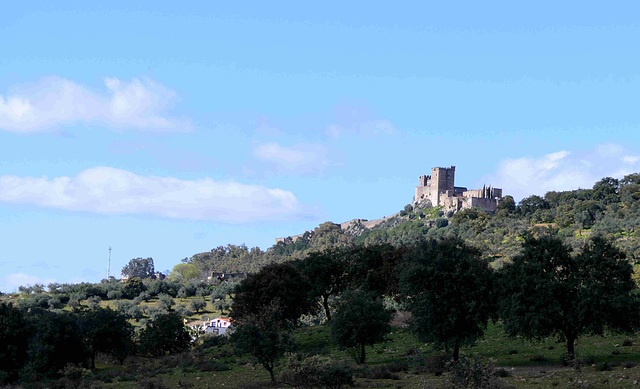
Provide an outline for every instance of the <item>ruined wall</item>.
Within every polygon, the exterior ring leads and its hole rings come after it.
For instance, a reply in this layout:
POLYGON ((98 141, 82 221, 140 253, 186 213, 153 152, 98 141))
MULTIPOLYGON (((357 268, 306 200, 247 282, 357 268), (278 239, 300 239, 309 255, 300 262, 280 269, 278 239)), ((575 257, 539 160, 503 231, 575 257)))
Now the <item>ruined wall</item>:
POLYGON ((499 200, 495 198, 488 198, 468 197, 465 205, 462 209, 477 207, 484 209, 490 212, 495 212, 496 211, 499 200))

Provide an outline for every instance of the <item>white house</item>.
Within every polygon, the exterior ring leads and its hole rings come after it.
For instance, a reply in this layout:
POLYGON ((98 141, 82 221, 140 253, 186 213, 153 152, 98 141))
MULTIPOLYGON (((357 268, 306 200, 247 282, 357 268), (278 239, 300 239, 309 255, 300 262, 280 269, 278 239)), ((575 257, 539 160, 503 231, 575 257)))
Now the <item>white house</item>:
POLYGON ((196 330, 201 333, 208 334, 212 334, 221 335, 225 334, 228 328, 231 324, 231 319, 227 318, 217 318, 212 320, 196 321, 184 324, 193 330, 196 330))

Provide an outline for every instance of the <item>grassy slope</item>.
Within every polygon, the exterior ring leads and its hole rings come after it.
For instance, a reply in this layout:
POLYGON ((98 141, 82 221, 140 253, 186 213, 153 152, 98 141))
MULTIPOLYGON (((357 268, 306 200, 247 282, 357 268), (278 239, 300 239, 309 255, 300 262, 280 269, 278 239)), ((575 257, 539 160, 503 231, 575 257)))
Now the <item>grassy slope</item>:
MULTIPOLYGON (((593 359, 593 364, 587 365, 578 370, 561 365, 561 358, 565 351, 563 343, 551 338, 536 342, 506 337, 500 324, 490 324, 484 339, 475 346, 464 349, 463 354, 480 354, 511 374, 502 380, 518 388, 553 388, 562 387, 619 388, 636 387, 635 383, 640 382, 640 367, 624 368, 624 363, 614 366, 625 361, 640 361, 640 336, 629 337, 620 335, 612 335, 605 337, 584 337, 577 344, 578 357, 593 359), (604 361, 613 368, 609 370, 600 371, 604 361), (630 346, 621 346, 626 339, 634 343, 630 346)), ((411 350, 417 349, 428 354, 437 353, 428 346, 420 343, 404 329, 396 329, 391 335, 389 341, 375 346, 368 350, 367 367, 398 362, 409 362, 409 371, 397 373, 400 380, 360 378, 356 379, 359 387, 441 388, 447 385, 449 375, 416 374, 412 364, 411 350)), ((178 367, 169 370, 153 379, 161 379, 167 387, 175 387, 180 383, 193 383, 194 387, 209 388, 225 387, 234 388, 249 385, 256 387, 267 386, 269 378, 265 370, 259 365, 252 365, 248 356, 235 356, 228 354, 217 359, 231 367, 231 370, 220 372, 198 372, 178 367)), ((327 326, 305 327, 297 331, 296 338, 300 346, 299 353, 316 353, 337 360, 350 358, 348 352, 339 350, 330 343, 330 334, 327 326)), ((213 347, 205 352, 210 360, 216 359, 214 355, 226 354, 229 345, 213 347)), ((134 388, 139 386, 136 381, 106 383, 105 388, 134 388)), ((102 370, 112 368, 104 365, 102 370)))

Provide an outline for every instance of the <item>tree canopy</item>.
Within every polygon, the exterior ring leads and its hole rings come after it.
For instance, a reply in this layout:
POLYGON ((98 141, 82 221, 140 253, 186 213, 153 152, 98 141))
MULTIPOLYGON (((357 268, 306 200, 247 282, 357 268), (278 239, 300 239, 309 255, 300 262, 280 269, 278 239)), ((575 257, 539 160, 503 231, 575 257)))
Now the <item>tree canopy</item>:
POLYGON ((308 314, 317 311, 317 304, 312 291, 312 285, 299 269, 290 262, 267 265, 258 273, 249 275, 235 287, 232 309, 232 316, 237 320, 242 320, 250 315, 259 313, 273 304, 277 304, 282 311, 281 319, 294 323, 304 314, 308 314))
POLYGON ((128 264, 124 266, 121 272, 124 277, 134 278, 135 277, 143 279, 153 277, 155 273, 153 260, 151 257, 147 258, 142 258, 138 257, 130 260, 128 264))
POLYGON ((333 340, 342 347, 351 349, 358 363, 364 363, 366 359, 365 347, 383 341, 391 329, 390 323, 392 316, 391 310, 386 309, 380 299, 375 299, 375 295, 369 292, 360 290, 345 292, 338 305, 334 319, 331 324, 331 332, 333 340))
POLYGON ((400 279, 400 286, 407 305, 412 314, 411 329, 421 340, 432 343, 437 347, 453 351, 453 359, 458 360, 460 346, 473 344, 478 338, 482 337, 488 321, 494 311, 492 295, 493 273, 486 260, 481 258, 480 251, 467 245, 459 237, 440 240, 426 240, 415 245, 406 256, 407 260, 402 269, 400 279))
POLYGON ((566 341, 568 356, 572 360, 575 356, 574 343, 579 336, 586 334, 602 334, 606 327, 623 331, 630 331, 638 327, 640 311, 639 299, 633 292, 636 286, 631 278, 632 267, 624 258, 624 254, 609 242, 599 237, 591 238, 580 254, 572 256, 571 251, 558 237, 545 235, 538 238, 530 237, 524 242, 522 253, 516 257, 500 271, 500 286, 499 313, 504 321, 506 331, 512 335, 521 335, 528 338, 540 338, 554 334, 562 335, 566 341))

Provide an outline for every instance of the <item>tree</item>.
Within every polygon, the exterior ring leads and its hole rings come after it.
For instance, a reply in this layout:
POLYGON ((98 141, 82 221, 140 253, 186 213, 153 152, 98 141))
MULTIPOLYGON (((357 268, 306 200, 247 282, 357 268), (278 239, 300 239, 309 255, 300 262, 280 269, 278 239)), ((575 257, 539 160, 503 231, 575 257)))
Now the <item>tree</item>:
POLYGON ((365 246, 357 246, 350 249, 348 253, 348 281, 351 289, 362 289, 371 292, 377 296, 384 296, 395 297, 398 293, 398 275, 397 270, 398 266, 402 261, 403 257, 407 250, 406 246, 395 247, 390 244, 373 244, 365 246))
POLYGON ((85 312, 79 316, 78 322, 85 344, 89 349, 91 359, 90 368, 95 369, 95 357, 97 352, 108 354, 114 356, 122 365, 127 355, 133 350, 133 326, 129 323, 124 315, 107 307, 85 312))
POLYGON ((317 310, 316 302, 311 292, 311 284, 298 268, 290 263, 284 263, 267 265, 257 274, 249 275, 238 284, 235 289, 235 294, 233 298, 232 315, 234 319, 242 321, 245 317, 258 314, 268 307, 276 305, 282 310, 281 319, 293 324, 304 314, 308 314, 317 310))
POLYGON ((566 341, 568 357, 572 360, 575 356, 574 345, 579 336, 586 334, 603 334, 605 327, 622 331, 632 331, 640 321, 640 303, 634 291, 636 287, 632 279, 632 267, 625 259, 625 255, 602 237, 594 237, 588 242, 580 254, 572 256, 568 247, 558 238, 546 235, 539 238, 528 237, 523 244, 522 253, 516 257, 500 271, 500 285, 499 314, 503 318, 507 333, 536 339, 555 334, 563 336, 566 341))
MULTIPOLYGON (((124 294, 128 299, 132 299, 139 295, 143 292, 146 291, 146 287, 142 281, 139 277, 128 278, 123 289, 123 293, 120 293, 120 295, 124 294)), ((109 291, 109 297, 113 292, 115 296, 118 295, 117 291, 109 291)))
POLYGON ((346 292, 342 297, 331 325, 331 332, 333 340, 341 347, 350 348, 353 352, 354 357, 358 363, 364 363, 366 359, 365 346, 370 346, 384 340, 386 335, 391 331, 390 321, 393 313, 384 307, 380 299, 375 300, 372 293, 359 290, 346 292))
POLYGON ((123 277, 127 277, 131 278, 136 277, 141 279, 154 277, 155 272, 153 259, 151 257, 143 259, 139 257, 130 260, 128 264, 124 266, 121 272, 123 277))
POLYGON ((199 313, 200 310, 206 307, 206 305, 207 305, 205 301, 195 300, 191 300, 189 306, 189 308, 197 313, 199 313))
POLYGON ((516 210, 516 204, 514 198, 511 196, 507 195, 500 201, 495 212, 499 215, 503 217, 507 216, 514 213, 516 210))
POLYGON ((200 269, 196 265, 189 263, 182 263, 174 266, 172 270, 169 275, 169 278, 173 280, 188 281, 199 277, 202 273, 200 269))
POLYGON ((28 349, 28 362, 23 371, 34 376, 24 378, 29 379, 35 378, 39 375, 54 376, 68 364, 85 364, 87 353, 77 324, 76 315, 64 312, 58 313, 46 311, 35 311, 26 317, 28 322, 27 328, 30 333, 28 349))
POLYGON ((283 320, 282 315, 283 309, 277 305, 277 302, 261 308, 260 312, 245 315, 241 322, 235 322, 232 326, 231 341, 237 353, 248 353, 268 371, 272 382, 275 382, 274 368, 277 360, 282 357, 285 353, 292 350, 294 344, 291 338, 291 331, 292 325, 288 320, 283 320))
POLYGON ((26 362, 27 358, 27 341, 29 336, 29 332, 26 326, 27 324, 21 312, 11 304, 2 303, 0 306, 0 385, 14 381, 18 378, 18 372, 26 362))
POLYGON ((619 201, 618 190, 619 192, 619 182, 617 179, 610 177, 606 177, 594 184, 591 192, 593 200, 601 201, 605 204, 613 203, 619 201))
POLYGON ((487 262, 481 258, 479 250, 468 246, 460 238, 450 238, 439 241, 427 240, 417 243, 406 257, 407 261, 401 270, 400 287, 408 308, 412 314, 411 329, 421 341, 433 343, 435 347, 453 351, 453 360, 458 360, 460 346, 474 344, 477 339, 483 336, 487 323, 494 311, 491 294, 493 278, 493 274, 487 262))
POLYGON ((550 207, 549 203, 541 197, 536 195, 532 195, 522 199, 518 205, 518 209, 522 215, 526 216, 531 214, 538 210, 549 209, 550 207))
POLYGON ((298 263, 306 277, 311 283, 311 293, 321 299, 327 320, 331 321, 331 314, 328 302, 330 297, 336 295, 345 287, 347 279, 346 268, 347 263, 346 258, 350 250, 342 248, 333 248, 331 249, 326 249, 321 252, 312 252, 302 261, 298 263))
POLYGON ((158 307, 166 311, 171 311, 173 306, 175 305, 175 301, 169 295, 165 294, 162 294, 158 296, 158 307))
POLYGON ((176 353, 187 350, 190 346, 191 338, 179 314, 172 312, 159 315, 142 330, 140 334, 140 347, 143 352, 147 354, 157 356, 176 353))

